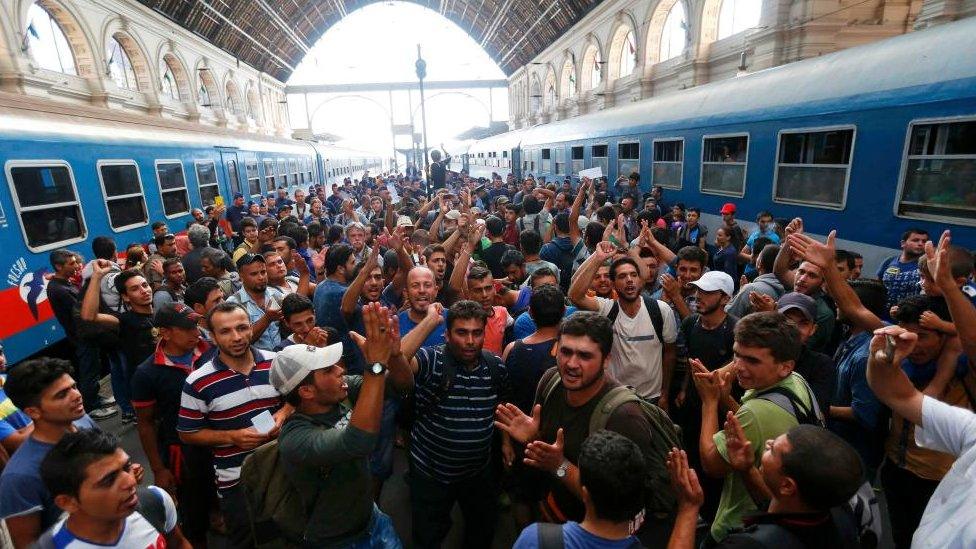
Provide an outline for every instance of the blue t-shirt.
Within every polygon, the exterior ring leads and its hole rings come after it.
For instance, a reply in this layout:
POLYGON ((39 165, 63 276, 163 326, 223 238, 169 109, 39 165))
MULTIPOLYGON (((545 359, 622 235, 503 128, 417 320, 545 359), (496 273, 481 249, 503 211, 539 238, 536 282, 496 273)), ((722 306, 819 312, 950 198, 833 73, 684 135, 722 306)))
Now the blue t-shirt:
POLYGON ((751 250, 757 238, 764 237, 772 241, 773 244, 780 244, 780 238, 778 234, 773 230, 771 229, 766 232, 761 232, 757 230, 750 234, 747 240, 746 244, 751 250))
MULTIPOLYGON (((527 310, 518 316, 514 323, 512 335, 514 340, 518 340, 523 339, 533 333, 537 330, 537 326, 527 310)), ((563 318, 566 318, 579 310, 574 306, 570 305, 566 307, 563 318)))
MULTIPOLYGON (((0 519, 41 512, 41 531, 45 530, 55 523, 63 511, 55 505, 40 476, 40 464, 44 458, 55 445, 38 441, 33 437, 28 437, 13 455, 0 476, 0 519)), ((87 413, 73 423, 77 429, 98 429, 87 413)))
MULTIPOLYGON (((445 336, 446 332, 446 321, 447 311, 445 310, 443 314, 445 320, 437 325, 424 341, 420 347, 426 347, 440 345, 446 342, 445 336)), ((399 322, 399 327, 401 338, 405 336, 419 324, 413 321, 409 316, 408 311, 404 310, 398 314, 399 322)))
MULTIPOLYGON (((563 540, 565 549, 622 549, 634 546, 639 542, 633 535, 620 540, 612 540, 600 537, 585 530, 577 523, 571 521, 563 524, 563 540)), ((513 545, 513 549, 539 549, 538 536, 538 524, 531 524, 523 530, 513 545)))
POLYGON ((888 293, 886 312, 893 306, 898 304, 903 299, 919 294, 921 290, 919 283, 918 260, 902 263, 898 255, 885 261, 878 270, 877 276, 883 283, 888 293))
POLYGON ((4 440, 18 430, 32 423, 31 418, 17 408, 5 393, 2 388, 3 382, 5 382, 6 376, 0 376, 0 441, 4 440))
POLYGON ((358 347, 348 334, 351 328, 341 310, 341 302, 347 286, 331 279, 327 279, 317 285, 313 298, 313 306, 315 314, 315 325, 321 327, 330 326, 338 332, 343 348, 343 358, 348 374, 361 374, 366 363, 358 347))

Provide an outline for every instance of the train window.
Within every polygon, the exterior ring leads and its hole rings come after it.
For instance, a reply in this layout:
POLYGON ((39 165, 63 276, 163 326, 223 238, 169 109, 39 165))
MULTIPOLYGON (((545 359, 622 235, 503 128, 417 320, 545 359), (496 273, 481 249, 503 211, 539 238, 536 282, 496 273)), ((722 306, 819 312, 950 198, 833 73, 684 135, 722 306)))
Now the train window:
POLYGON ((148 218, 139 171, 134 161, 100 161, 97 165, 98 172, 106 204, 110 225, 116 232, 147 224, 148 218))
POLYGON ((227 175, 231 193, 232 197, 240 192, 240 185, 236 160, 227 160, 226 165, 227 175))
POLYGON ((265 191, 274 191, 276 187, 275 174, 274 165, 273 160, 264 160, 263 162, 265 181, 265 191))
POLYGON ((41 163, 12 161, 5 166, 13 195, 15 207, 21 219, 22 232, 28 247, 36 253, 83 240, 87 232, 74 180, 69 166, 66 162, 50 161, 41 163))
POLYGON ((653 141, 652 184, 667 188, 680 189, 682 185, 683 165, 683 139, 662 139, 653 141))
POLYGON ((260 182, 260 178, 258 170, 258 165, 256 161, 247 161, 245 164, 246 173, 248 181, 248 191, 249 195, 254 196, 261 194, 260 182))
POLYGON ((748 135, 727 135, 719 136, 703 137, 703 145, 700 190, 705 193, 712 193, 740 197, 744 196, 748 149, 748 135))
POLYGON ((156 168, 157 178, 163 203, 164 215, 169 219, 189 212, 190 208, 183 167, 179 161, 156 161, 156 168))
POLYGON ((618 150, 617 171, 618 177, 623 176, 628 176, 632 173, 639 172, 640 146, 638 142, 630 142, 628 143, 618 143, 618 150))
POLYGON ((559 174, 566 174, 565 151, 562 147, 554 150, 555 162, 555 169, 554 173, 559 174))
POLYGON ((976 209, 973 199, 976 194, 976 120, 912 124, 903 171, 898 211, 899 216, 935 219, 941 221, 950 220, 966 224, 976 224, 976 209))
POLYGON ((541 168, 540 168, 543 173, 551 173, 552 164, 551 159, 551 149, 542 149, 541 152, 541 168))
POLYGON ((571 170, 573 174, 578 174, 578 172, 584 169, 584 148, 581 146, 575 146, 571 148, 571 170))
POLYGON ((608 146, 604 144, 605 145, 593 145, 591 148, 591 157, 592 167, 600 167, 605 177, 608 173, 609 164, 608 159, 608 146))
POLYGON ((204 207, 215 204, 216 198, 220 193, 216 174, 215 165, 211 160, 204 162, 197 162, 195 166, 202 206, 204 207))
POLYGON ((289 180, 287 160, 279 157, 278 162, 278 166, 281 172, 281 178, 279 184, 286 188, 290 185, 289 180))
POLYGON ((308 181, 311 184, 314 180, 314 168, 313 159, 310 157, 306 157, 306 166, 308 181))
MULTIPOLYGON (((298 160, 293 157, 290 161, 290 165, 292 173, 292 185, 299 185, 299 175, 298 160)), ((301 183, 304 184, 304 179, 302 179, 301 183)))
POLYGON ((780 131, 776 171, 774 182, 774 201, 797 203, 840 209, 844 207, 855 132, 854 128, 835 128, 812 131, 780 131))

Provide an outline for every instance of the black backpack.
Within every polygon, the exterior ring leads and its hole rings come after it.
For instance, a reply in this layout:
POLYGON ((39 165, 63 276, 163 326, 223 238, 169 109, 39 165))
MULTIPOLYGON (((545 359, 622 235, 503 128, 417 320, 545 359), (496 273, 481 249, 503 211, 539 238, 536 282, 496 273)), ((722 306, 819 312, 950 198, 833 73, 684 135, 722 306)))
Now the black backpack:
MULTIPOLYGON (((156 493, 148 487, 137 487, 137 493, 138 503, 134 512, 138 512, 156 531, 165 536, 168 533, 165 531, 166 517, 166 508, 162 496, 156 493)), ((52 527, 43 533, 31 547, 34 549, 57 549, 58 545, 54 542, 54 528, 52 527)))
MULTIPOLYGON (((86 321, 81 318, 81 307, 93 278, 89 278, 84 283, 79 293, 80 297, 72 308, 72 317, 75 323, 77 337, 82 340, 104 349, 107 348, 111 349, 120 347, 121 340, 118 326, 109 326, 93 321, 86 321)), ((117 316, 122 310, 112 310, 106 303, 99 292, 99 304, 98 313, 103 314, 109 314, 117 316)))
MULTIPOLYGON (((655 332, 655 336, 663 343, 662 337, 664 320, 659 306, 657 300, 643 295, 641 297, 644 302, 645 308, 648 312, 655 332)), ((607 316, 612 325, 619 314, 620 310, 619 302, 615 301, 607 316)))

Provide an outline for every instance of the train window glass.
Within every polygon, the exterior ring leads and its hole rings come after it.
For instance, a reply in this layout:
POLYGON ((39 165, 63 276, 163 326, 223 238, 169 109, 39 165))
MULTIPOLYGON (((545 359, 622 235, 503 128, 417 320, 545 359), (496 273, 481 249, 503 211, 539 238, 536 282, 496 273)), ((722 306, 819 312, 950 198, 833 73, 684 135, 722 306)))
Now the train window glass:
POLYGON ((618 147, 617 176, 628 176, 632 173, 639 172, 640 147, 638 142, 631 142, 629 143, 619 143, 618 147))
POLYGON ((976 224, 976 208, 972 197, 976 196, 976 120, 914 124, 911 128, 898 209, 898 214, 909 217, 934 218, 944 222, 946 218, 966 224, 976 224))
POLYGON ((705 193, 711 193, 741 197, 744 195, 748 148, 748 135, 733 135, 729 136, 703 137, 703 149, 700 190, 705 193))
POLYGON ((563 174, 567 173, 565 169, 566 168, 565 161, 565 151, 562 147, 554 150, 555 156, 555 169, 554 173, 559 174, 563 174))
MULTIPOLYGON (((298 163, 297 159, 293 158, 289 160, 292 173, 292 184, 295 185, 299 184, 299 172, 298 163)), ((300 183, 304 184, 304 178, 300 183)))
POLYGON ((280 185, 287 188, 290 184, 289 181, 287 160, 279 157, 278 162, 278 166, 281 172, 280 185))
POLYGON ((592 167, 600 167, 605 177, 608 173, 609 164, 608 159, 608 145, 593 145, 591 149, 591 159, 592 167))
POLYGON ((231 195, 233 196, 241 192, 237 166, 237 162, 234 160, 228 160, 226 163, 226 168, 231 195))
POLYGON ((571 170, 573 174, 576 174, 583 169, 584 163, 584 150, 582 146, 575 146, 571 148, 571 170))
POLYGON ((47 10, 37 3, 32 3, 28 11, 27 30, 25 40, 26 49, 41 68, 72 75, 77 75, 76 65, 71 47, 63 31, 60 26, 47 10))
POLYGON ((245 164, 246 173, 248 181, 248 194, 252 196, 259 195, 261 194, 260 182, 260 178, 258 170, 258 165, 256 161, 247 161, 245 164))
POLYGON ((216 198, 219 194, 219 189, 214 162, 210 162, 198 162, 195 166, 201 201, 204 207, 215 204, 216 198))
POLYGON ((314 168, 313 159, 310 157, 306 157, 306 167, 308 182, 311 183, 314 181, 314 168))
POLYGON ((116 231, 125 230, 148 223, 148 218, 138 169, 135 162, 98 162, 98 171, 111 227, 116 231))
POLYGON ((167 218, 175 217, 189 212, 190 207, 182 163, 175 161, 157 161, 156 166, 157 178, 162 198, 164 214, 167 218))
POLYGON ((541 171, 544 173, 551 173, 552 164, 551 161, 551 149, 541 149, 541 171))
POLYGON ((276 187, 274 168, 274 164, 272 160, 264 160, 263 162, 265 179, 265 191, 274 191, 276 187))
POLYGON ((682 185, 683 159, 683 147, 684 141, 680 139, 663 139, 654 141, 653 145, 652 180, 652 185, 659 185, 666 188, 680 189, 682 185))
POLYGON ((843 208, 846 198, 846 189, 854 140, 854 128, 840 128, 811 131, 785 131, 780 133, 778 159, 774 184, 774 200, 783 202, 798 203, 835 208, 843 208))
POLYGON ((47 250, 83 240, 87 233, 74 181, 69 167, 66 163, 24 164, 10 161, 7 165, 7 174, 13 191, 16 209, 20 216, 23 234, 28 247, 35 252, 47 250))

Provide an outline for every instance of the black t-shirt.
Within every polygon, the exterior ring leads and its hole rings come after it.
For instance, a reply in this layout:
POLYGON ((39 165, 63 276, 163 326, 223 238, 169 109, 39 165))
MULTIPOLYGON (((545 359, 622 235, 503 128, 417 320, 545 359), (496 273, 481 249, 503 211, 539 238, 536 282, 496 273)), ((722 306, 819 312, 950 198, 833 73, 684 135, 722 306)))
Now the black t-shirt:
POLYGON ((47 296, 50 302, 55 316, 64 329, 66 334, 69 339, 74 339, 76 335, 76 327, 73 312, 74 307, 80 298, 78 289, 73 284, 66 280, 59 278, 53 278, 48 282, 47 289, 47 296))
POLYGON ((486 264, 491 272, 493 277, 497 279, 502 278, 506 276, 505 272, 501 265, 501 259, 503 254, 510 249, 515 249, 514 247, 502 241, 492 243, 489 247, 480 250, 478 255, 486 264))
POLYGON ((854 549, 861 545, 854 539, 855 531, 852 523, 841 528, 830 513, 817 513, 776 514, 764 513, 744 517, 744 528, 734 530, 720 543, 715 546, 722 549, 783 549, 799 547, 811 549, 829 548, 834 549, 854 549), (777 525, 787 532, 770 532, 771 525, 777 525))
POLYGON ((127 311, 119 315, 119 327, 122 338, 122 350, 126 358, 129 371, 133 370, 153 354, 157 342, 151 314, 142 314, 132 311, 127 311))
MULTIPOLYGON (((681 329, 687 357, 698 359, 710 370, 718 369, 733 359, 734 329, 739 318, 728 314, 724 322, 714 329, 707 329, 700 323, 700 315, 693 314, 682 321, 681 329)), ((700 402, 699 396, 692 380, 689 378, 686 391, 686 398, 690 398, 692 403, 700 402)))
POLYGON ((171 364, 156 364, 155 356, 151 355, 135 369, 131 382, 131 398, 134 407, 139 408, 154 406, 154 415, 157 422, 157 439, 160 445, 160 451, 164 460, 168 460, 168 451, 167 446, 181 443, 176 430, 180 407, 182 391, 187 376, 192 370, 191 365, 180 365, 170 360, 171 364))
POLYGON ((446 180, 446 166, 449 161, 450 157, 440 161, 431 163, 429 167, 430 173, 431 189, 434 190, 444 187, 446 180))
POLYGON ((805 344, 796 362, 794 371, 800 374, 809 384, 825 417, 829 415, 830 402, 835 388, 837 373, 833 360, 830 356, 811 350, 805 344))
MULTIPOLYGON (((582 444, 589 435, 589 424, 592 415, 602 397, 613 388, 621 384, 607 378, 605 386, 584 405, 574 408, 567 403, 565 390, 561 384, 555 388, 547 401, 543 404, 539 440, 552 444, 555 440, 557 430, 562 427, 564 439, 564 457, 574 464, 578 464, 582 444)), ((651 427, 639 404, 632 402, 621 405, 613 412, 606 425, 606 429, 622 434, 637 444, 647 459, 651 458, 651 427)), ((553 475, 546 474, 547 491, 551 492, 560 511, 568 520, 582 521, 585 511, 583 503, 565 487, 563 483, 553 475)))
POLYGON ((521 340, 516 341, 505 362, 513 388, 515 404, 525 413, 529 414, 533 404, 537 387, 540 379, 547 370, 555 365, 555 358, 551 353, 556 340, 554 339, 528 345, 521 340))

